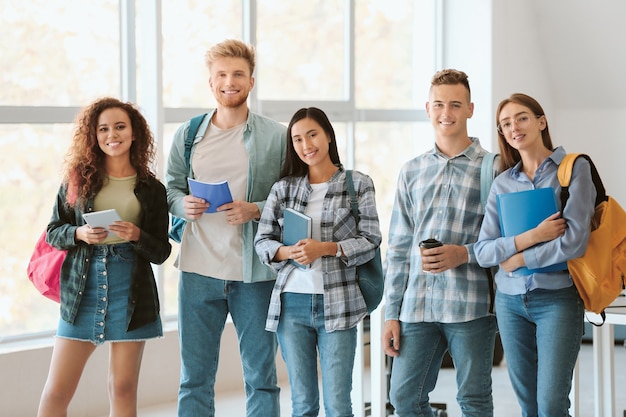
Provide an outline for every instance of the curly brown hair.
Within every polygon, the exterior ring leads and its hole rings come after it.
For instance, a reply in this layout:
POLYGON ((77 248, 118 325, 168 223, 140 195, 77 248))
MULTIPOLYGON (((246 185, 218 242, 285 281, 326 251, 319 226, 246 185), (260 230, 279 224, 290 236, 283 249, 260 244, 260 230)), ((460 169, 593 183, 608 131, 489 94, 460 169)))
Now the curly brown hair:
POLYGON ((123 102, 115 98, 105 97, 96 100, 81 111, 77 117, 72 142, 66 156, 64 179, 66 183, 72 182, 72 187, 68 187, 68 190, 75 190, 76 196, 68 196, 68 201, 83 202, 95 196, 101 189, 105 182, 107 175, 105 168, 105 153, 100 149, 96 135, 99 116, 103 111, 113 108, 119 108, 127 113, 130 119, 134 140, 130 149, 130 161, 137 173, 137 183, 142 182, 155 177, 152 167, 156 157, 156 151, 153 135, 146 120, 137 108, 131 102, 123 102))

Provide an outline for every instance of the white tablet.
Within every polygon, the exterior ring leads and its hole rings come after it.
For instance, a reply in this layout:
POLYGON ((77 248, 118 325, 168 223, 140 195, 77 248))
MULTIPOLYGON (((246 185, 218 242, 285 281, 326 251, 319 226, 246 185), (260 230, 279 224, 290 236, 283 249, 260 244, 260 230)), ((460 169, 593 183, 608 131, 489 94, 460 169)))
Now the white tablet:
POLYGON ((109 209, 105 210, 87 213, 83 213, 83 218, 91 228, 95 228, 100 227, 104 228, 108 230, 108 226, 116 221, 120 221, 122 220, 119 215, 115 209, 109 209))

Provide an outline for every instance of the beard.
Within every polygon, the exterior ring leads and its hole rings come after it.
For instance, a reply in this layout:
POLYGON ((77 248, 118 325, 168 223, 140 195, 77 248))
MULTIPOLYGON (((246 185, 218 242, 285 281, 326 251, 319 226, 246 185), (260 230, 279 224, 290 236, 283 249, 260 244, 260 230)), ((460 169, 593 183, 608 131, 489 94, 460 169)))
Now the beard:
POLYGON ((215 96, 217 103, 221 106, 225 108, 236 108, 240 107, 246 103, 248 95, 242 95, 228 96, 221 94, 215 96))

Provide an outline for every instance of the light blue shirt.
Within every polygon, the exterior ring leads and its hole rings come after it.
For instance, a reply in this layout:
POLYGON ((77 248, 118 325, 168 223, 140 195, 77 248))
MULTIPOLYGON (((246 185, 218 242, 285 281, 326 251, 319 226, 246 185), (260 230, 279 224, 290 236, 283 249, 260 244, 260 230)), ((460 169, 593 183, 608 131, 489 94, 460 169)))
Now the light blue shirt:
MULTIPOLYGON (((499 175, 492 184, 484 218, 478 241, 474 246, 477 262, 485 268, 498 265, 517 253, 513 236, 502 238, 496 204, 496 195, 539 188, 553 187, 559 208, 561 188, 557 176, 558 167, 565 155, 563 147, 557 147, 554 151, 538 168, 532 181, 521 170, 521 162, 499 175)), ((590 233, 590 222, 594 214, 596 193, 588 161, 583 159, 578 159, 574 166, 569 189, 570 195, 562 215, 567 221, 567 229, 562 237, 536 245, 523 251, 524 260, 528 269, 535 269, 552 265, 582 256, 586 249, 590 233)), ((510 273, 498 268, 495 278, 498 290, 509 295, 522 294, 535 289, 560 289, 574 285, 567 271, 535 273, 528 275, 523 275, 514 271, 510 273)))

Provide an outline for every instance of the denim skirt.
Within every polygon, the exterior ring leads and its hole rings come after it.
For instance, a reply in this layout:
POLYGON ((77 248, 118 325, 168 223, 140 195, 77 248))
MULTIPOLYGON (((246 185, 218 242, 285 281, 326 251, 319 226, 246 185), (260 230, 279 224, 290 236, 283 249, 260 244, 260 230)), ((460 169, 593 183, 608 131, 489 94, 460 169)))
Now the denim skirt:
POLYGON ((136 341, 163 336, 160 316, 153 322, 131 331, 127 331, 127 312, 131 280, 131 274, 136 255, 130 243, 110 245, 94 245, 85 288, 74 323, 72 324, 60 319, 57 331, 57 337, 91 342, 98 345, 108 341, 136 341))

